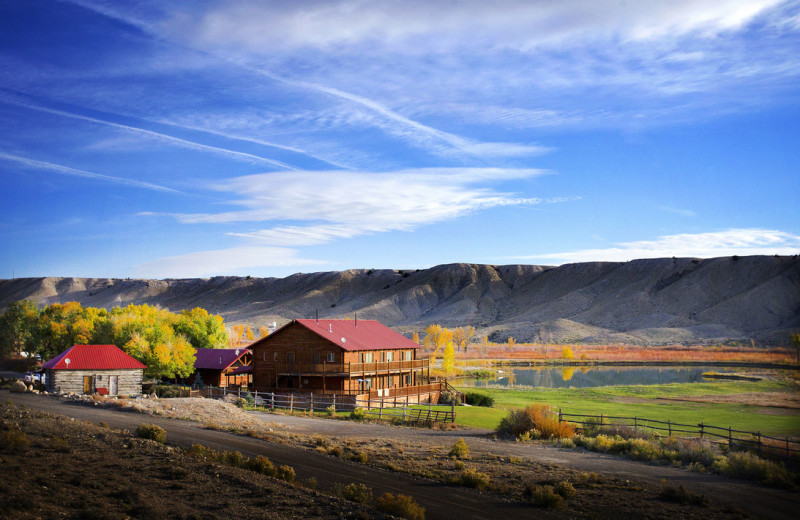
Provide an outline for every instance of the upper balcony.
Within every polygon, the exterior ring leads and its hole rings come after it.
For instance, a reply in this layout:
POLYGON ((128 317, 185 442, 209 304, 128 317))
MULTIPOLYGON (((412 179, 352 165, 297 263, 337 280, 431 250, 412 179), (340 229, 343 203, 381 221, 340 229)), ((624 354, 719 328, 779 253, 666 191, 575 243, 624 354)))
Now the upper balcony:
POLYGON ((268 362, 264 363, 267 369, 273 369, 282 375, 310 375, 350 377, 358 377, 374 375, 382 375, 399 374, 425 370, 429 368, 429 361, 427 358, 414 360, 401 361, 355 363, 300 363, 268 362))

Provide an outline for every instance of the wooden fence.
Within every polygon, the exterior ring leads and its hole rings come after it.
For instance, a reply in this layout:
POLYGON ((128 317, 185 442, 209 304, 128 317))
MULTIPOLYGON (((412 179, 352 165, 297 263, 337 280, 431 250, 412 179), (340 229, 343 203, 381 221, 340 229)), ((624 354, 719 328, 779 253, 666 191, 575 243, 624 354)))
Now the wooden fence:
POLYGON ((366 415, 384 419, 416 423, 455 422, 455 404, 446 405, 422 404, 411 406, 406 398, 404 402, 396 397, 382 398, 369 397, 365 398, 349 395, 302 393, 291 393, 253 392, 235 389, 207 387, 202 391, 204 396, 217 399, 223 399, 229 396, 245 399, 252 404, 270 409, 283 409, 291 411, 336 412, 351 412, 360 407, 366 415))
POLYGON ((754 450, 760 455, 770 455, 777 456, 787 459, 797 459, 800 452, 800 441, 793 440, 786 436, 782 438, 765 435, 759 432, 737 430, 730 427, 721 427, 706 424, 702 422, 698 424, 687 424, 674 422, 668 419, 664 421, 640 417, 627 417, 603 415, 568 414, 559 409, 559 422, 566 421, 580 425, 578 429, 582 430, 615 426, 624 426, 667 433, 670 438, 674 435, 697 436, 702 439, 709 438, 711 443, 727 445, 731 450, 754 450), (573 418, 583 418, 588 420, 577 420, 573 418))

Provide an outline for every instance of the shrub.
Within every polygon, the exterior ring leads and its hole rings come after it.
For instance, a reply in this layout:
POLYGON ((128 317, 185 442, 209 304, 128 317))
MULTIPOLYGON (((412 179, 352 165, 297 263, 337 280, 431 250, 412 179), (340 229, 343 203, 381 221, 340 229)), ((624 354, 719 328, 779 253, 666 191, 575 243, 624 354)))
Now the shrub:
POLYGON ((14 427, 12 427, 0 432, 0 449, 12 451, 26 447, 31 443, 24 432, 14 427))
POLYGON ((449 456, 459 459, 467 458, 470 452, 469 448, 463 438, 459 438, 456 442, 452 447, 449 453, 449 456))
POLYGON ((295 470, 291 467, 287 465, 282 465, 277 468, 277 478, 278 478, 287 482, 293 482, 296 477, 295 470))
POLYGON ((659 493, 659 498, 669 501, 684 504, 703 505, 705 504, 705 500, 704 496, 699 496, 686 490, 681 484, 677 487, 667 484, 665 480, 661 481, 662 488, 659 493))
POLYGON ((574 353, 572 349, 568 346, 564 346, 562 349, 562 353, 561 355, 562 359, 569 360, 571 360, 575 358, 574 353))
POLYGON ((368 457, 366 453, 362 451, 357 451, 353 453, 352 453, 349 458, 354 461, 361 463, 367 463, 368 459, 368 457))
POLYGON ((187 449, 187 453, 198 458, 207 460, 216 458, 216 452, 212 449, 200 444, 195 444, 187 449))
POLYGON ((223 462, 227 463, 227 464, 235 466, 239 466, 243 464, 244 460, 243 456, 240 452, 236 451, 225 451, 223 458, 223 462))
POLYGON ((461 397, 459 393, 450 391, 444 391, 439 394, 438 404, 442 405, 446 405, 450 404, 459 405, 461 404, 461 397))
POLYGON ((711 467, 712 471, 733 477, 749 479, 775 487, 790 488, 794 486, 794 478, 787 470, 784 464, 763 459, 750 452, 736 452, 730 454, 725 458, 718 459, 711 467))
POLYGON ((556 509, 564 506, 563 498, 558 494, 554 492, 553 488, 549 486, 545 486, 529 484, 525 486, 523 494, 528 497, 530 501, 534 506, 546 508, 552 508, 556 509))
POLYGON ((383 512, 410 520, 424 520, 425 516, 425 509, 414 501, 412 497, 400 494, 396 495, 389 493, 385 493, 376 500, 376 508, 383 512))
POLYGON ((267 457, 260 455, 254 458, 249 459, 244 463, 245 468, 255 472, 273 477, 277 475, 277 471, 274 465, 267 457))
POLYGON ((488 486, 490 480, 488 475, 476 471, 473 469, 469 468, 462 471, 459 479, 459 483, 464 486, 482 490, 488 486))
POLYGON ((559 422, 558 416, 550 406, 534 403, 522 409, 517 409, 510 411, 508 416, 502 419, 497 429, 498 433, 516 436, 535 429, 539 431, 543 438, 558 438, 573 437, 575 430, 574 424, 566 422, 559 422))
POLYGON ((482 393, 476 392, 467 392, 464 398, 464 402, 469 405, 485 407, 490 407, 494 406, 495 402, 494 397, 482 393))
POLYGON ((361 421, 365 419, 366 415, 365 411, 361 408, 355 408, 352 413, 351 412, 350 418, 357 421, 361 421))
POLYGON ((568 481, 562 481, 554 484, 554 492, 563 498, 566 499, 572 498, 576 493, 574 486, 568 481))
POLYGON ((136 430, 136 436, 140 438, 152 440, 161 443, 166 443, 166 431, 162 428, 153 424, 142 423, 136 430))
POLYGON ((50 440, 50 448, 57 452, 64 453, 69 453, 71 450, 69 445, 63 438, 59 437, 52 437, 50 440))
POLYGON ((335 417, 336 415, 336 409, 335 405, 331 405, 325 409, 326 413, 329 417, 335 417))
POLYGON ((373 493, 371 488, 363 484, 351 483, 352 484, 345 485, 337 484, 334 488, 335 493, 339 496, 350 501, 362 504, 370 504, 373 499, 373 493))

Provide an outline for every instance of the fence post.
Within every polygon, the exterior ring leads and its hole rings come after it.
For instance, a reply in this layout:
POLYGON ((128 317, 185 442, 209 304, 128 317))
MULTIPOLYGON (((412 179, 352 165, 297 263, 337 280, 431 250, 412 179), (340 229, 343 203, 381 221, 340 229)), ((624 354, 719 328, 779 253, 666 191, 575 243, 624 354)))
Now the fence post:
POLYGON ((671 421, 668 418, 667 424, 668 422, 668 436, 671 437, 672 435, 671 421))
POLYGON ((290 408, 290 414, 293 414, 293 394, 290 394, 290 405, 289 410, 290 408))
POLYGON ((761 455, 761 448, 762 446, 761 431, 757 432, 758 437, 757 452, 758 455, 761 455))
POLYGON ((334 412, 337 411, 336 406, 336 395, 334 392, 333 397, 333 404, 334 412))
POLYGON ((313 396, 313 392, 311 392, 310 395, 310 410, 313 415, 314 409, 314 403, 313 396))
POLYGON ((601 412, 600 417, 600 427, 602 428, 604 424, 603 423, 603 415, 601 412))
POLYGON ((382 419, 383 409, 384 403, 382 398, 380 401, 379 418, 380 419, 382 419))
POLYGON ((561 423, 562 421, 562 410, 563 409, 559 408, 558 415, 558 422, 561 423))
POLYGON ((699 425, 700 431, 700 438, 702 439, 704 436, 704 424, 702 421, 699 425))
POLYGON ((638 429, 638 417, 635 416, 634 419, 634 429, 638 429))
POLYGON ((275 395, 274 393, 270 393, 271 397, 270 404, 270 409, 274 409, 275 401, 275 395))
POLYGON ((729 425, 728 431, 729 429, 729 451, 731 451, 733 450, 732 441, 732 429, 729 425))

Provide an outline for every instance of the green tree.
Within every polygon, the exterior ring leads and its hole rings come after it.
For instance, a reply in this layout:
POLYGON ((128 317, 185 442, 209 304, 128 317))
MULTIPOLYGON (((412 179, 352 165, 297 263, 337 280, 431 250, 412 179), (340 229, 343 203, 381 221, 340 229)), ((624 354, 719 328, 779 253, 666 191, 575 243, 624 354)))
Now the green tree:
POLYGON ((0 317, 0 357, 5 357, 14 354, 18 354, 31 344, 30 338, 35 324, 39 318, 39 310, 34 302, 27 300, 11 302, 7 307, 5 311, 0 317))

